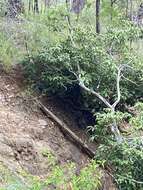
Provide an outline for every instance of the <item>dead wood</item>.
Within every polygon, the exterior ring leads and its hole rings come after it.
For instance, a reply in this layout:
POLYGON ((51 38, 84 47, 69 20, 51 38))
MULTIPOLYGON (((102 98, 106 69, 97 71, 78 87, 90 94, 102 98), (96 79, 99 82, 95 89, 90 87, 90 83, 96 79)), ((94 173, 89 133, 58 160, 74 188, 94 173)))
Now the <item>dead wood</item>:
POLYGON ((40 108, 49 118, 50 115, 50 117, 54 122, 58 124, 58 126, 65 136, 76 145, 86 154, 91 158, 93 158, 95 156, 95 152, 90 149, 87 144, 82 141, 75 133, 71 131, 67 125, 62 121, 53 113, 39 101, 37 101, 38 104, 40 108))

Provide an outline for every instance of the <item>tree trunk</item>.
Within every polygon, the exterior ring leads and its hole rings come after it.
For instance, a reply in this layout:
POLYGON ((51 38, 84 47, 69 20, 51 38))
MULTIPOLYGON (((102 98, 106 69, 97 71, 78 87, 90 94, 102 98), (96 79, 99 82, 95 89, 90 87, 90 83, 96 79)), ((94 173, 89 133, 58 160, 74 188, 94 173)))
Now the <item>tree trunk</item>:
POLYGON ((8 3, 7 8, 8 6, 7 16, 14 17, 16 17, 19 13, 23 12, 24 8, 22 1, 23 0, 8 0, 8 3))
POLYGON ((34 0, 34 11, 35 13, 39 13, 39 11, 38 0, 34 0))
POLYGON ((31 0, 29 0, 28 9, 29 13, 30 12, 32 7, 32 3, 31 0))
POLYGON ((110 14, 111 20, 112 22, 113 14, 112 13, 114 4, 114 0, 112 0, 110 1, 111 9, 111 13, 110 14))
POLYGON ((129 0, 127 0, 126 5, 126 17, 128 18, 129 5, 129 0))
MULTIPOLYGON (((123 142, 123 138, 117 125, 117 123, 115 119, 111 127, 111 130, 115 137, 117 143, 119 143, 119 144, 123 142)), ((112 112, 115 113, 115 109, 113 107, 112 112)))
POLYGON ((96 31, 99 35, 100 31, 100 0, 96 0, 96 31))
POLYGON ((77 13, 75 14, 79 14, 83 9, 85 5, 85 0, 72 0, 72 3, 71 8, 72 12, 77 13))
POLYGON ((133 18, 133 2, 134 1, 130 0, 130 19, 132 22, 133 18))

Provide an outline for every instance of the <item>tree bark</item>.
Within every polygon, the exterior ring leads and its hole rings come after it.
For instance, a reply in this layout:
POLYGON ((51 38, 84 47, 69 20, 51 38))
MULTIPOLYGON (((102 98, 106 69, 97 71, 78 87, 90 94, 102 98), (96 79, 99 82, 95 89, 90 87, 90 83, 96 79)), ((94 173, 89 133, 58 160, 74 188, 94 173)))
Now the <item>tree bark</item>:
POLYGON ((75 14, 79 14, 81 12, 85 5, 85 0, 72 0, 72 3, 71 8, 72 12, 77 13, 75 14))
POLYGON ((8 7, 7 16, 13 17, 16 17, 19 13, 23 12, 24 8, 22 1, 23 0, 8 0, 8 2, 7 9, 8 7))
POLYGON ((128 18, 129 5, 129 0, 127 0, 126 3, 126 17, 128 18))
POLYGON ((96 0, 96 31, 99 35, 100 31, 100 0, 96 0))
POLYGON ((29 0, 28 9, 29 13, 31 10, 32 6, 32 2, 33 1, 29 0))
POLYGON ((34 11, 35 13, 39 13, 39 11, 38 0, 34 0, 34 11))
POLYGON ((130 19, 132 22, 133 18, 133 2, 134 1, 130 0, 130 19))

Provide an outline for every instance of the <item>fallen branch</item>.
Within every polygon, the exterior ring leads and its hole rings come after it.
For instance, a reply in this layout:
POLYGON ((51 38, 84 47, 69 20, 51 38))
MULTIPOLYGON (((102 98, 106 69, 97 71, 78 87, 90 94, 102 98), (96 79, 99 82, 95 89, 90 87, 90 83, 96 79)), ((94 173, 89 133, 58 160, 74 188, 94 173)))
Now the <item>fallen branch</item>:
POLYGON ((52 120, 58 124, 58 126, 63 133, 65 135, 69 137, 71 141, 75 144, 85 153, 91 158, 93 158, 95 156, 95 152, 90 149, 87 144, 82 141, 76 134, 69 129, 67 125, 63 122, 54 114, 39 101, 37 99, 37 102, 41 110, 48 116, 51 116, 49 117, 53 119, 52 120))

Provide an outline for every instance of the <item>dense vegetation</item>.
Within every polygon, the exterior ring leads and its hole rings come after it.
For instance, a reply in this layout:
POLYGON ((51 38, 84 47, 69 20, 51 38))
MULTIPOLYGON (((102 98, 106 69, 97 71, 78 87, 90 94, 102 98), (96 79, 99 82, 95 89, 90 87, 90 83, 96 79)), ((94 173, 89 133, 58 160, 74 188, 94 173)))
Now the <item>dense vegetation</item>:
MULTIPOLYGON (((9 2, 8 6, 2 1, 0 5, 1 14, 0 45, 0 60, 6 67, 13 62, 21 63, 26 77, 34 90, 40 89, 42 93, 63 95, 77 84, 81 89, 80 93, 82 94, 84 107, 89 110, 95 117, 96 122, 94 126, 87 126, 87 130, 90 134, 92 140, 97 141, 100 145, 95 159, 103 163, 105 168, 110 170, 113 179, 118 189, 125 190, 143 190, 143 145, 142 141, 143 119, 143 66, 142 47, 140 48, 142 41, 143 32, 142 28, 143 16, 143 10, 142 1, 127 1, 98 0, 94 1, 90 0, 85 3, 85 1, 76 1, 80 4, 59 1, 52 3, 49 1, 44 1, 48 3, 43 5, 42 1, 29 1, 29 8, 26 1, 21 1, 14 6, 9 2), (13 6, 17 9, 13 12, 13 6)), ((89 184, 82 178, 87 178, 86 172, 91 175, 88 170, 84 170, 82 176, 77 179, 73 176, 73 189, 89 189, 98 188, 91 185, 95 184, 94 180, 89 184)))

